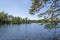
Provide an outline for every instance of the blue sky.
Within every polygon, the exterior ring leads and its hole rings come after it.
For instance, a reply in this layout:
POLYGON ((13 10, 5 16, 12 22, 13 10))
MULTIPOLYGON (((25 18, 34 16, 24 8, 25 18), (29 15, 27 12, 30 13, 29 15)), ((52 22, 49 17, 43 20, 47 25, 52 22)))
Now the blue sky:
MULTIPOLYGON (((35 20, 40 19, 44 18, 42 17, 43 18, 38 18, 37 14, 33 15, 30 15, 29 13, 29 9, 32 3, 31 4, 31 0, 0 0, 0 12, 3 11, 4 11, 10 15, 17 16, 24 18, 28 17, 30 19, 37 19, 35 20)), ((40 10, 40 14, 42 12, 44 12, 49 9, 51 8, 48 6, 52 5, 47 3, 45 7, 40 10)))
POLYGON ((39 19, 37 15, 30 15, 29 13, 29 9, 31 5, 31 1, 29 0, 0 0, 0 12, 3 11, 4 11, 10 15, 17 16, 24 18, 27 17, 30 19, 39 19))

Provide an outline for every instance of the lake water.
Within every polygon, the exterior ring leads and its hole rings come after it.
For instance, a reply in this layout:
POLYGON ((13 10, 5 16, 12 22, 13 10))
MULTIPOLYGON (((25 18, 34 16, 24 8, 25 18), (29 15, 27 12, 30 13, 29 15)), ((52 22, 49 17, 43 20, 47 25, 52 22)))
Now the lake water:
MULTIPOLYGON (((56 40, 60 40, 60 27, 55 28, 57 29, 53 28, 49 29, 51 28, 45 28, 45 25, 40 25, 40 23, 33 23, 31 24, 21 24, 17 25, 19 24, 9 25, 0 25, 0 40, 53 40, 58 39, 56 40), (54 38, 55 38, 55 39, 54 39, 54 38)), ((60 26, 59 23, 58 26, 60 26)))

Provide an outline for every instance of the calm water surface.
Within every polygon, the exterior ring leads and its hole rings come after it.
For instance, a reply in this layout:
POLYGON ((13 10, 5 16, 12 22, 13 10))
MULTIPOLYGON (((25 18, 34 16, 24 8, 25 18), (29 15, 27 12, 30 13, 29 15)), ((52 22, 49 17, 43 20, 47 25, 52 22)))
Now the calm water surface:
POLYGON ((10 25, 0 25, 0 40, 53 40, 58 39, 56 40, 60 40, 60 28, 59 25, 60 27, 59 23, 58 26, 55 30, 55 28, 49 29, 51 28, 45 28, 45 25, 40 25, 40 23, 34 23, 30 24, 22 24, 16 25, 18 24, 10 25), (55 38, 55 39, 54 39, 54 38, 55 38))

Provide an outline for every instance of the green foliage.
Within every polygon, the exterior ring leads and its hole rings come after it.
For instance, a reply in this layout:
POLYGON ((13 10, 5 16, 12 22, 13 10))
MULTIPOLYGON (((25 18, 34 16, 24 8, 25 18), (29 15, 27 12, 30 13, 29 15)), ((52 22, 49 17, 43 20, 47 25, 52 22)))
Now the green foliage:
MULTIPOLYGON (((32 0, 32 6, 30 7, 29 12, 30 14, 34 14, 38 12, 39 14, 38 15, 39 17, 44 17, 45 19, 51 19, 52 24, 55 18, 57 20, 57 17, 59 19, 59 16, 60 16, 60 4, 59 4, 60 3, 60 0, 32 0), (44 9, 47 5, 50 5, 50 6, 48 6, 49 7, 49 9, 46 8, 46 9, 44 9), (40 12, 41 11, 41 9, 44 9, 45 11, 44 12, 40 12), (40 12, 40 13, 39 13, 40 12)), ((54 23, 55 23, 55 22, 54 23)))
POLYGON ((8 13, 0 12, 0 24, 22 24, 27 23, 31 23, 31 21, 27 18, 15 17, 11 15, 6 14, 8 13))
MULTIPOLYGON (((21 24, 34 23, 45 23, 52 22, 48 20, 50 19, 44 20, 46 19, 38 20, 31 20, 26 17, 27 18, 15 17, 11 15, 8 15, 8 13, 0 12, 0 24, 21 24)), ((60 21, 60 20, 55 20, 54 22, 58 21, 59 23, 60 21)))

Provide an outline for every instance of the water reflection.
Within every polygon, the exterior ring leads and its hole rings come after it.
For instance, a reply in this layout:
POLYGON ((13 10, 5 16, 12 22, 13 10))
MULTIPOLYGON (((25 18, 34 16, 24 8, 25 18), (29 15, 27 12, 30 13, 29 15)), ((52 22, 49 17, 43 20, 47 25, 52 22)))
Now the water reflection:
POLYGON ((56 29, 59 28, 58 24, 56 25, 48 25, 47 27, 47 23, 44 28, 47 29, 51 29, 49 30, 54 29, 53 37, 54 35, 54 37, 50 39, 55 40, 60 40, 56 34, 57 34, 57 33, 56 29))
POLYGON ((55 28, 51 28, 51 29, 48 27, 44 25, 46 24, 40 25, 40 23, 36 24, 38 23, 33 23, 31 24, 23 24, 15 25, 17 24, 13 25, 0 25, 0 40, 55 40, 60 38, 60 27, 55 28), (45 29, 45 27, 46 27, 46 28, 45 29))

